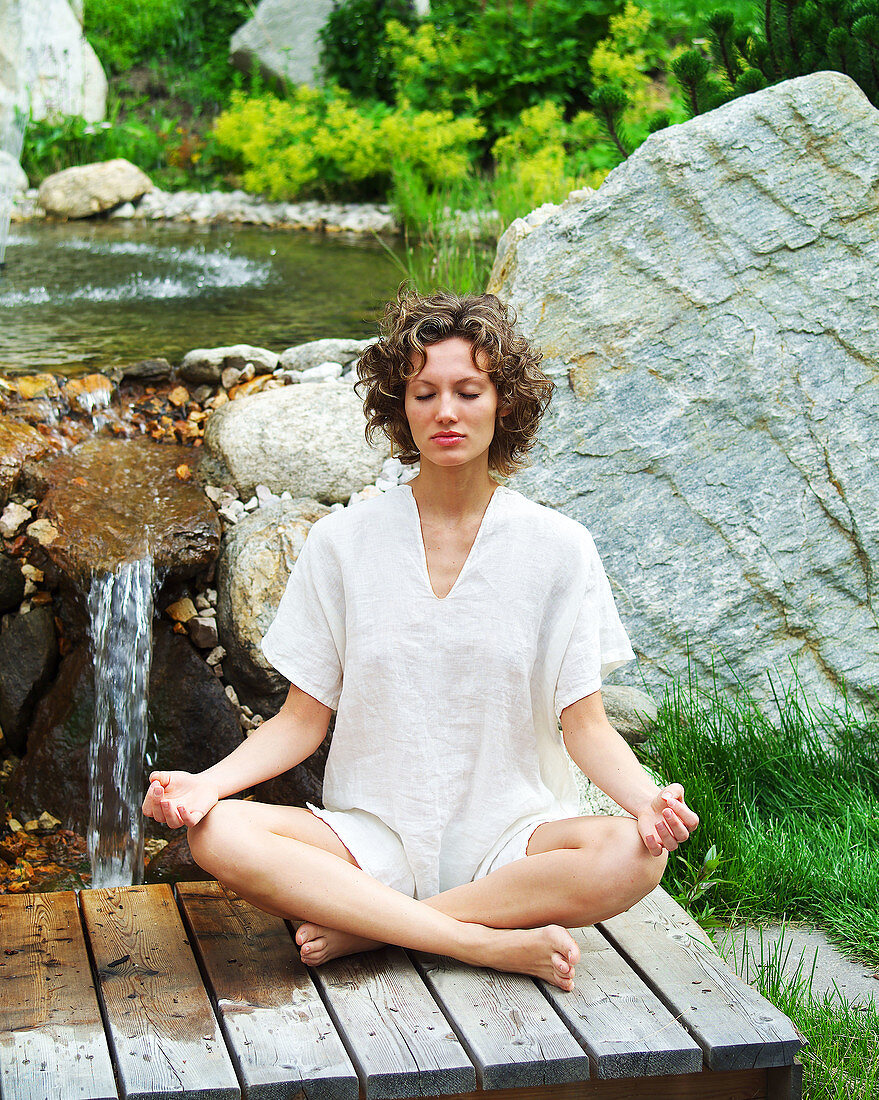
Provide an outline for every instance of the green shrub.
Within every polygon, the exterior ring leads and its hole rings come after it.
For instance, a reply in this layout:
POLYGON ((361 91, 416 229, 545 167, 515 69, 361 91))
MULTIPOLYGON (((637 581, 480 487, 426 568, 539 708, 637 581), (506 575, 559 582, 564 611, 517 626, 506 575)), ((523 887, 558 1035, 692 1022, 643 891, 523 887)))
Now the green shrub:
POLYGON ((51 118, 31 122, 26 132, 21 161, 23 167, 33 185, 38 185, 46 176, 71 166, 113 159, 120 157, 130 160, 151 175, 168 167, 167 150, 174 131, 175 120, 165 120, 159 128, 153 128, 135 120, 90 123, 78 116, 56 116, 51 118))
POLYGON ((126 0, 85 0, 84 29, 86 36, 111 76, 122 77, 118 90, 126 94, 124 73, 137 66, 145 66, 155 73, 157 83, 166 85, 169 93, 196 108, 215 108, 239 79, 229 61, 229 37, 251 15, 251 5, 245 0, 141 0, 137 4, 126 0))
POLYGON ((474 118, 454 118, 448 111, 414 111, 405 106, 393 110, 379 103, 356 105, 346 92, 335 89, 320 91, 300 85, 284 101, 272 95, 250 97, 234 92, 230 107, 217 118, 214 134, 222 152, 238 164, 246 188, 274 199, 292 199, 312 194, 328 197, 375 197, 387 194, 395 164, 405 163, 432 187, 463 178, 471 166, 470 146, 482 136, 482 127, 474 118))
POLYGON ((329 80, 360 97, 392 102, 394 86, 386 45, 386 25, 390 20, 401 26, 414 27, 416 18, 409 0, 335 0, 327 21, 319 32, 321 47, 320 58, 324 73, 329 80))
MULTIPOLYGON (((491 142, 526 108, 552 98, 570 113, 587 105, 589 92, 588 59, 597 42, 607 33, 608 18, 621 7, 621 0, 486 0, 482 5, 447 3, 434 4, 430 20, 418 26, 407 20, 390 21, 377 48, 391 86, 387 99, 405 100, 418 109, 448 108, 457 113, 477 113, 491 142)), ((345 60, 354 70, 359 68, 352 48, 345 60)))

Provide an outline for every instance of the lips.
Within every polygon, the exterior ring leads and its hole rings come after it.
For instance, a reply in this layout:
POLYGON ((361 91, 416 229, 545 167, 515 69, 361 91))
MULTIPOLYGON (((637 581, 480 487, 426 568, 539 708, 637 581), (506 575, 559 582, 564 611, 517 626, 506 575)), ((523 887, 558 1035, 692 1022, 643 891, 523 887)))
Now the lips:
POLYGON ((444 432, 442 433, 438 433, 431 437, 433 440, 446 440, 459 439, 463 438, 462 434, 450 432, 444 432))

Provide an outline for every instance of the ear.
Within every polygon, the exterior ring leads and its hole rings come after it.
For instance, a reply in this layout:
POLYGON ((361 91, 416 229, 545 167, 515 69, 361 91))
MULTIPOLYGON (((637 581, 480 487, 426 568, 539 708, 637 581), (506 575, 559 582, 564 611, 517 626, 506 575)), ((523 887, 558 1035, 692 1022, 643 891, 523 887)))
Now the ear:
POLYGON ((503 417, 509 414, 513 410, 510 404, 506 404, 504 405, 499 405, 497 409, 496 415, 499 417, 503 417))

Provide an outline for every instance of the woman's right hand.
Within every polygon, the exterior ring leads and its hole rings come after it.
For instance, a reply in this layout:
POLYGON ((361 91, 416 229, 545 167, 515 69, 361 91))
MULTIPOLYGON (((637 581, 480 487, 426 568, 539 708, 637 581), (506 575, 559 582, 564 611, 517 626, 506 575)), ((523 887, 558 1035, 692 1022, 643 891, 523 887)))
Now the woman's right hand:
POLYGON ((142 808, 144 815, 172 828, 195 826, 219 800, 218 788, 200 774, 194 774, 183 771, 162 772, 157 771, 150 774, 150 785, 144 800, 142 808))

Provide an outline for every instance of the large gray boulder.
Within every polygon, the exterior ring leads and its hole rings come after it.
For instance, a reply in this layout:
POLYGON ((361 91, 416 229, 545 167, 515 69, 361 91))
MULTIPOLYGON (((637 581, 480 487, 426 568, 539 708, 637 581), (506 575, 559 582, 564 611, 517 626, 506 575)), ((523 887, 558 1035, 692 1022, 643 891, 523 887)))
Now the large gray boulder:
POLYGON ((0 133, 9 120, 14 106, 38 119, 58 114, 79 115, 92 122, 102 120, 106 114, 107 80, 99 60, 82 33, 79 3, 74 10, 68 0, 3 0, 0 4, 0 133))
POLYGON ((49 176, 42 182, 38 192, 38 204, 49 214, 60 217, 75 219, 88 217, 109 210, 122 203, 136 199, 153 189, 152 181, 142 170, 123 158, 110 161, 71 167, 49 176))
POLYGON ((390 450, 366 445, 362 404, 350 385, 334 382, 300 384, 241 397, 221 407, 208 420, 204 440, 207 455, 202 467, 203 475, 218 484, 233 483, 245 499, 252 495, 258 483, 279 494, 287 489, 294 497, 308 497, 328 503, 342 502, 377 478, 390 450))
POLYGON ((837 73, 819 73, 775 86, 652 136, 596 191, 512 225, 500 243, 490 288, 517 309, 524 332, 542 348, 558 390, 531 468, 514 482, 523 492, 584 522, 593 530, 647 682, 655 687, 686 671, 688 654, 700 676, 769 693, 768 671, 789 684, 795 671, 807 693, 827 701, 844 681, 852 699, 871 698, 879 678, 876 569, 879 564, 879 292, 879 115, 852 81, 837 73))
POLYGON ((312 500, 292 500, 270 504, 247 516, 225 534, 217 571, 217 622, 221 643, 227 654, 223 661, 226 679, 233 684, 241 699, 256 713, 268 718, 279 710, 287 693, 288 683, 267 661, 261 652, 260 644, 274 618, 290 573, 313 523, 330 510, 312 500))
POLYGON ((254 11, 252 18, 235 32, 231 39, 230 47, 232 63, 245 72, 251 73, 255 63, 264 77, 277 83, 317 85, 320 77, 319 61, 320 47, 318 33, 325 23, 333 6, 333 0, 261 0, 254 11))

